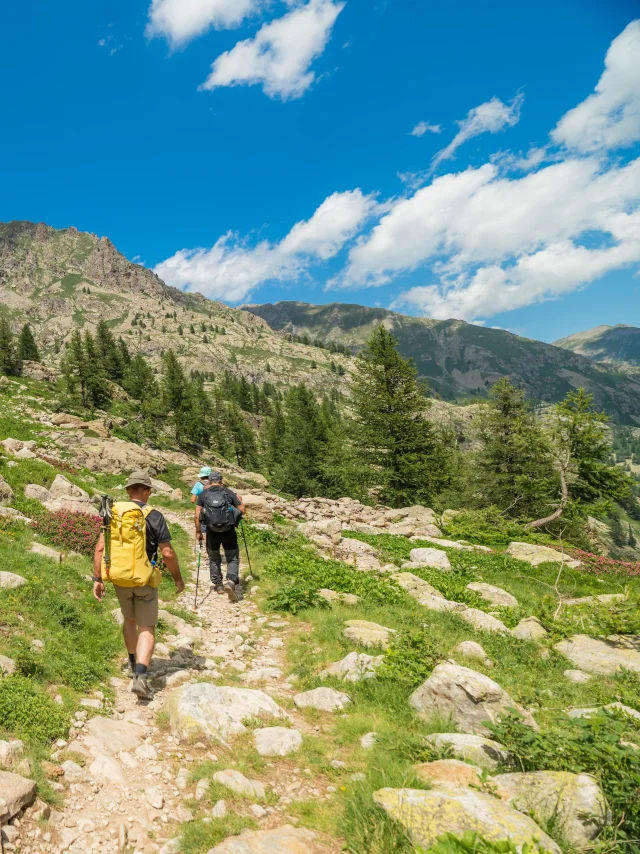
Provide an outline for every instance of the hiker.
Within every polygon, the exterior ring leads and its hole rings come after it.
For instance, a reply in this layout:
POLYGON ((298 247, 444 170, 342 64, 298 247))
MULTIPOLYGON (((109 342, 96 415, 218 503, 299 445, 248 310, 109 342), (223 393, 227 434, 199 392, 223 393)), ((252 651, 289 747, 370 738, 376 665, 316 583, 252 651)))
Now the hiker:
POLYGON ((94 557, 93 595, 101 603, 105 592, 105 580, 113 583, 123 617, 123 634, 133 676, 132 690, 140 699, 149 700, 154 696, 148 684, 148 672, 155 644, 155 631, 158 621, 158 590, 161 580, 161 574, 156 565, 159 550, 166 567, 172 575, 178 592, 183 592, 184 586, 177 556, 171 544, 171 536, 164 515, 147 504, 153 487, 147 472, 137 471, 130 475, 125 485, 130 501, 116 501, 111 509, 110 524, 110 545, 109 564, 105 563, 105 537, 103 531, 96 547, 94 557))
POLYGON ((236 528, 245 512, 245 507, 241 496, 224 486, 221 472, 212 472, 209 477, 210 485, 198 496, 195 514, 195 523, 198 542, 202 545, 206 533, 206 548, 210 563, 210 576, 212 585, 218 594, 226 593, 230 601, 235 602, 239 600, 239 561, 240 553, 236 528), (222 570, 221 545, 224 550, 227 567, 226 580, 223 585, 222 570))
POLYGON ((211 467, 203 466, 200 470, 197 481, 191 491, 191 503, 196 503, 198 497, 210 484, 209 479, 212 473, 211 467))

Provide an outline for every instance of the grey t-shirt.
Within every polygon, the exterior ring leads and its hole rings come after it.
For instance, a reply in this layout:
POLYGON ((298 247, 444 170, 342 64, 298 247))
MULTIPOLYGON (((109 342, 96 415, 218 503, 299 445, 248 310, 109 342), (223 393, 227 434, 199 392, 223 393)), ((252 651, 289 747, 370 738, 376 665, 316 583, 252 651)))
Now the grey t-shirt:
MULTIPOLYGON (((170 542, 172 538, 165 518, 160 511, 153 509, 149 514, 146 521, 146 549, 150 561, 153 561, 157 556, 158 548, 160 543, 170 542)), ((147 505, 139 501, 134 501, 139 507, 143 508, 147 505)))

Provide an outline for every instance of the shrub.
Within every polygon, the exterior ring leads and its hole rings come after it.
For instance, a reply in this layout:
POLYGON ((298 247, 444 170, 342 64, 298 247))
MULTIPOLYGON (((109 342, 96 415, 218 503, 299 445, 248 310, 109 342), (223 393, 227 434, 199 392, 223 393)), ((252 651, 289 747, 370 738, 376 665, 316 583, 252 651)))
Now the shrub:
POLYGON ((31 680, 23 676, 11 676, 0 679, 0 721, 3 728, 16 735, 43 743, 48 743, 67 734, 69 722, 66 713, 43 691, 35 686, 31 680))
POLYGON ((421 848, 416 848, 416 854, 529 854, 539 854, 540 849, 537 845, 525 843, 521 846, 516 846, 512 840, 490 841, 472 832, 466 832, 462 837, 458 837, 453 834, 446 834, 442 837, 426 852, 421 848))
POLYGON ((311 608, 330 608, 329 604, 326 600, 319 596, 315 590, 305 587, 297 582, 289 582, 269 596, 267 601, 266 610, 271 611, 281 611, 296 614, 300 611, 311 608))
POLYGON ((640 839, 640 751, 623 743, 630 724, 613 714, 602 712, 587 718, 560 718, 554 727, 537 732, 524 724, 521 717, 513 712, 496 724, 488 724, 493 736, 517 758, 517 771, 556 770, 591 774, 600 782, 613 814, 613 819, 608 832, 614 835, 620 851, 637 852, 637 846, 631 841, 640 839))
POLYGON ((486 509, 473 511, 464 511, 455 516, 444 529, 447 536, 456 540, 464 540, 490 546, 506 546, 513 540, 520 541, 524 540, 541 544, 546 544, 552 542, 552 538, 547 535, 536 533, 509 519, 505 518, 497 507, 491 507, 486 509))
POLYGON ((93 553, 100 534, 101 526, 101 521, 100 517, 63 510, 41 514, 34 522, 34 531, 56 547, 69 551, 91 556, 93 553))
POLYGON ((640 561, 632 562, 617 560, 607 556, 598 555, 577 549, 571 551, 573 557, 581 561, 581 570, 597 575, 609 574, 610 573, 633 577, 640 576, 640 561))
POLYGON ((378 678, 388 678, 399 681, 408 693, 416 688, 430 676, 436 663, 441 657, 435 644, 423 628, 418 629, 412 628, 400 632, 394 636, 389 648, 386 653, 383 663, 378 671, 378 678))

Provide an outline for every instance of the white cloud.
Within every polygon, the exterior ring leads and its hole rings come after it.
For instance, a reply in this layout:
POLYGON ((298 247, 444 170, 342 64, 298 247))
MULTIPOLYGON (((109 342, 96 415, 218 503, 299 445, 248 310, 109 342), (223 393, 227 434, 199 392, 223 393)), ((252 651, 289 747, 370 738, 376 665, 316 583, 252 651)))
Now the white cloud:
POLYGON ((583 102, 563 116, 551 135, 554 142, 581 153, 588 153, 630 145, 640 139, 640 19, 634 21, 612 42, 605 59, 605 69, 593 93, 583 102))
POLYGON ((334 257, 378 208, 375 199, 357 190, 332 194, 319 207, 310 219, 296 224, 280 243, 263 241, 254 246, 230 233, 219 238, 211 249, 182 250, 156 267, 155 271, 167 284, 186 290, 198 290, 210 298, 236 302, 245 299, 254 288, 267 281, 295 281, 307 271, 312 264, 334 257))
POLYGON ((244 19, 260 10, 263 5, 263 0, 153 0, 149 12, 149 22, 147 26, 148 37, 164 36, 175 46, 182 45, 212 28, 221 29, 238 27, 244 19))
POLYGON ((311 0, 305 6, 296 6, 284 16, 263 25, 254 38, 238 42, 234 48, 220 55, 213 64, 211 73, 201 88, 209 91, 219 87, 261 84, 266 95, 284 100, 300 97, 315 81, 315 73, 309 70, 312 62, 324 51, 336 19, 346 4, 332 0, 311 0))
POLYGON ((470 139, 484 133, 497 133, 507 127, 514 126, 519 120, 523 96, 518 94, 512 101, 506 104, 496 97, 470 110, 464 120, 458 121, 459 131, 449 145, 436 154, 433 159, 431 168, 432 172, 444 161, 452 158, 458 148, 470 139))
POLYGON ((411 136, 421 137, 428 132, 438 134, 443 130, 439 124, 430 124, 425 121, 418 122, 410 133, 411 136))

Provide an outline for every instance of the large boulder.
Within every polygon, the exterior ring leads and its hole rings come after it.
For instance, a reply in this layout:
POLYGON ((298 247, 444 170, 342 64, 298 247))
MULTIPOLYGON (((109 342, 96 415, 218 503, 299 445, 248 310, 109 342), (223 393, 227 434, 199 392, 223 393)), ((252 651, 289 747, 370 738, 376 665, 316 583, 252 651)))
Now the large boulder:
POLYGON ((352 652, 343 659, 332 664, 319 674, 321 678, 335 677, 345 681, 356 682, 362 679, 375 677, 377 668, 382 664, 384 656, 373 656, 363 653, 352 652))
POLYGON ((580 566, 580 561, 568 559, 568 556, 548 547, 520 542, 511 542, 506 553, 516 559, 528 562, 534 567, 547 562, 561 562, 569 567, 576 568, 580 566))
POLYGON ((266 718, 285 719, 289 716, 275 702, 269 695, 259 690, 218 686, 208 683, 186 684, 171 693, 166 701, 165 709, 168 714, 172 734, 181 741, 197 740, 204 737, 226 743, 234 736, 245 731, 244 721, 253 718, 266 718))
POLYGON ((84 745, 95 758, 105 755, 113 756, 122 751, 133 752, 142 742, 143 734, 141 727, 128 721, 96 716, 87 723, 88 734, 84 740, 84 745))
POLYGON ((467 589, 477 592, 484 600, 490 602, 491 604, 503 607, 518 607, 518 600, 511 594, 501 588, 482 582, 472 582, 467 585, 467 589))
POLYGON ((451 566, 447 553, 439 549, 431 548, 417 548, 411 550, 410 555, 411 562, 419 566, 431 567, 446 571, 451 570, 451 566))
POLYGON ((533 719, 528 711, 519 706, 503 688, 487 676, 453 662, 448 661, 436 666, 431 675, 409 698, 410 705, 423 716, 438 714, 451 717, 462 731, 485 735, 490 734, 485 723, 490 722, 495 723, 508 709, 518 709, 528 725, 535 726, 533 719))
POLYGON ((66 413, 56 413, 50 417, 50 423, 55 426, 65 429, 72 429, 79 428, 84 423, 82 418, 66 413))
POLYGON ((247 513, 247 518, 255 522, 262 523, 266 523, 270 524, 273 520, 273 511, 264 497, 253 493, 243 494, 243 499, 247 513))
POLYGON ((471 786, 480 787, 482 780, 482 768, 457 759, 444 759, 422 763, 414 767, 414 772, 419 779, 434 786, 443 783, 455 786, 467 787, 471 786))
POLYGON ((0 505, 10 504, 13 499, 14 495, 13 491, 11 487, 1 475, 0 477, 0 505))
POLYGON ((388 529, 388 533, 399 536, 412 537, 429 537, 438 538, 442 537, 442 532, 435 524, 413 519, 407 519, 389 525, 388 529))
POLYGON ((541 771, 526 773, 511 773, 498 775, 493 779, 498 787, 509 795, 509 803, 519 811, 535 816, 538 821, 552 822, 572 848, 580 850, 587 848, 600 833, 608 821, 608 810, 605 797, 595 778, 589 775, 558 771, 541 771))
POLYGON ((58 372, 52 368, 35 361, 27 360, 23 360, 21 370, 22 377, 38 381, 51 383, 56 382, 58 376, 58 372))
POLYGON ((23 441, 11 438, 6 438, 0 442, 0 443, 8 454, 15 454, 19 451, 22 450, 25 445, 23 441))
POLYGON ((62 475, 58 474, 55 478, 49 491, 52 498, 56 499, 63 498, 70 498, 81 501, 90 501, 89 494, 62 475))
POLYGON ((395 630, 388 628, 366 620, 350 620, 346 622, 346 627, 343 632, 343 636, 348 639, 367 647, 384 647, 388 646, 391 635, 395 634, 395 630))
POLYGON ((628 639, 621 636, 611 636, 605 639, 598 639, 585 635, 575 635, 554 645, 555 649, 564 655, 579 668, 589 673, 604 674, 613 674, 619 672, 623 669, 640 672, 640 641, 637 645, 628 639))
POLYGON ((206 854, 325 854, 326 846, 318 844, 315 832, 302 828, 295 828, 289 825, 285 825, 274 829, 258 831, 245 830, 238 836, 231 836, 210 850, 206 854))
POLYGON ((485 612, 474 608, 466 607, 459 611, 459 617, 477 629, 484 631, 506 633, 509 631, 505 624, 497 618, 485 612))
POLYGON ((34 802, 36 791, 36 782, 14 773, 0 770, 0 824, 5 823, 15 816, 25 807, 34 802))
POLYGON ((29 549, 29 552, 53 560, 58 563, 62 562, 64 555, 57 550, 38 542, 32 542, 29 549))
POLYGON ((437 749, 451 750, 456 757, 460 759, 489 771, 496 770, 499 766, 509 761, 510 755, 506 748, 502 745, 485 737, 471 734, 455 733, 437 733, 425 736, 425 740, 437 749))
POLYGON ((336 545, 342 540, 342 524, 339 519, 323 519, 304 523, 299 526, 301 533, 305 536, 311 539, 318 538, 326 538, 331 544, 336 545))
POLYGON ((359 540, 348 538, 343 538, 337 545, 335 549, 335 554, 337 558, 353 565, 358 569, 365 570, 380 570, 381 564, 377 557, 377 550, 372 546, 359 540))
POLYGON ((42 503, 50 501, 53 497, 50 491, 44 487, 37 484, 29 484, 25 486, 24 493, 25 498, 36 500, 42 503))
POLYGON ((439 838, 448 833, 461 837, 468 832, 475 833, 491 842, 502 842, 510 840, 519 848, 528 843, 532 852, 560 854, 560 848, 532 819, 517 811, 501 800, 483 792, 473 789, 442 784, 430 790, 396 789, 388 788, 379 790, 373 794, 375 802, 404 827, 412 842, 425 849, 431 848, 439 838))
POLYGON ((394 579, 407 593, 419 602, 421 602, 421 598, 425 596, 432 598, 434 597, 444 599, 443 595, 434 587, 426 581, 411 573, 407 572, 397 573, 394 579))
POLYGON ((153 476, 165 470, 166 464, 161 455, 137 445, 115 438, 106 439, 87 436, 77 437, 75 432, 59 436, 55 442, 64 450, 68 452, 77 466, 86 468, 92 471, 110 474, 128 474, 136 470, 143 470, 153 476))

